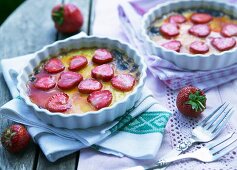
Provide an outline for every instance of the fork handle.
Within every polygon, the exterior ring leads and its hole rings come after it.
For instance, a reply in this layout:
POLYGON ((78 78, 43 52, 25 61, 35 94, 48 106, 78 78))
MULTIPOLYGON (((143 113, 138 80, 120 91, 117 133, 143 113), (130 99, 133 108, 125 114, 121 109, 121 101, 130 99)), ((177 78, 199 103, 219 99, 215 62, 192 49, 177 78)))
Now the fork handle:
MULTIPOLYGON (((163 161, 166 160, 170 158, 171 157, 176 157, 182 153, 182 152, 186 150, 194 143, 195 143, 195 140, 191 138, 190 138, 186 140, 185 140, 179 144, 176 148, 169 152, 165 155, 162 157, 161 158, 158 162, 155 163, 155 167, 157 168, 159 167, 160 169, 158 170, 165 170, 170 163, 171 162, 167 162, 163 161)), ((148 170, 151 168, 146 169, 148 170)), ((153 166, 152 168, 154 169, 153 166)))
POLYGON ((189 138, 189 139, 184 141, 179 144, 176 148, 177 151, 180 151, 180 153, 187 150, 195 141, 191 138, 189 138))
POLYGON ((194 153, 185 153, 187 154, 183 154, 176 156, 171 157, 166 159, 160 160, 153 165, 154 166, 145 170, 151 170, 164 167, 166 168, 167 166, 168 165, 173 162, 176 161, 183 159, 191 158, 195 158, 196 157, 192 154, 194 153))

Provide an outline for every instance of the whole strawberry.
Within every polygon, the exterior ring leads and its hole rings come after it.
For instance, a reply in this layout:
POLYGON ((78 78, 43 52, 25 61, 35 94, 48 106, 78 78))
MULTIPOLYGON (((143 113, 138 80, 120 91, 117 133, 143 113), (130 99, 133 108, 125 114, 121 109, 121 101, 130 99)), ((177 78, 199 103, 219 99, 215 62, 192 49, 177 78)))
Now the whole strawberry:
POLYGON ((28 132, 24 126, 23 125, 15 124, 7 128, 6 128, 2 134, 1 138, 1 142, 4 148, 6 148, 9 152, 16 153, 21 151, 27 147, 30 141, 30 136, 28 132))
POLYGON ((83 17, 80 10, 74 5, 69 3, 67 4, 60 4, 54 7, 51 14, 53 20, 58 31, 64 33, 73 33, 78 32, 78 30, 82 27, 83 23, 83 17))
POLYGON ((202 112, 203 112, 206 106, 206 97, 203 91, 195 87, 191 86, 187 86, 187 87, 182 88, 177 95, 176 104, 177 107, 180 112, 187 116, 193 117, 197 117, 202 112))

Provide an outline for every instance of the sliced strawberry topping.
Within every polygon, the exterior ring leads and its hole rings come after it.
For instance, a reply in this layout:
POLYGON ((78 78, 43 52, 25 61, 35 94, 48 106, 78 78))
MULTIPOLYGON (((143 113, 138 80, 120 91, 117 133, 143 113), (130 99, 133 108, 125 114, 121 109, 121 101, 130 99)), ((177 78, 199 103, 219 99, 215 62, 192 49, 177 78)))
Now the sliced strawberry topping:
POLYGON ((50 97, 47 104, 46 103, 46 107, 49 111, 54 112, 64 112, 72 107, 71 103, 69 101, 69 96, 66 94, 62 92, 60 93, 58 93, 50 97))
POLYGON ((61 89, 66 90, 76 87, 83 79, 82 75, 79 74, 74 72, 68 71, 66 72, 61 73, 58 81, 58 87, 61 89))
POLYGON ((172 50, 178 52, 180 51, 181 46, 182 46, 180 41, 176 40, 172 40, 170 41, 165 43, 160 46, 162 46, 167 49, 172 50))
POLYGON ((108 64, 105 64, 98 66, 93 69, 92 69, 91 73, 92 77, 96 79, 105 81, 109 81, 113 78, 114 74, 114 70, 113 70, 112 66, 111 66, 108 64))
POLYGON ((54 78, 51 76, 43 76, 45 77, 41 77, 37 78, 35 82, 34 81, 34 86, 39 89, 44 90, 48 90, 54 87, 55 87, 56 83, 54 78))
POLYGON ((199 25, 194 25, 189 29, 189 33, 195 36, 200 37, 205 37, 209 35, 211 31, 209 26, 205 24, 197 24, 199 25))
POLYGON ((194 53, 195 54, 204 54, 208 52, 209 50, 208 44, 207 46, 204 42, 200 41, 193 41, 195 42, 191 43, 190 48, 190 52, 194 53))
POLYGON ((79 85, 78 84, 78 88, 79 92, 86 94, 93 93, 91 92, 97 91, 102 89, 102 84, 98 81, 94 79, 86 79, 82 81, 81 81, 79 85))
POLYGON ((235 24, 228 24, 224 26, 223 25, 221 32, 222 35, 226 37, 228 37, 237 36, 237 25, 235 24))
POLYGON ((196 24, 204 24, 210 22, 212 20, 212 16, 208 14, 204 13, 194 13, 193 15, 192 13, 191 20, 192 22, 196 24))
POLYGON ((77 71, 85 67, 88 63, 87 58, 83 56, 74 56, 71 60, 69 64, 69 68, 68 69, 72 71, 77 71))
POLYGON ((171 23, 175 23, 180 24, 186 22, 186 18, 182 15, 178 14, 173 15, 169 16, 168 21, 171 23))
POLYGON ((163 24, 160 28, 160 33, 164 36, 168 38, 173 37, 179 35, 179 33, 178 26, 176 24, 172 23, 167 23, 163 24))
POLYGON ((65 67, 60 59, 56 58, 52 58, 48 60, 45 65, 44 68, 48 73, 57 73, 62 71, 66 68, 65 67))
POLYGON ((128 91, 132 90, 132 89, 135 84, 135 79, 132 75, 128 74, 122 74, 118 75, 112 78, 111 82, 113 87, 119 90, 124 91, 128 91))
POLYGON ((104 64, 112 61, 113 59, 111 53, 105 49, 97 49, 94 54, 93 58, 92 59, 93 62, 99 64, 104 64))
POLYGON ((227 38, 220 37, 216 38, 212 38, 214 39, 212 40, 211 43, 216 49, 220 51, 224 51, 228 50, 232 48, 236 45, 236 40, 233 38, 227 38))
POLYGON ((92 93, 88 96, 87 101, 98 110, 102 108, 106 107, 110 105, 112 101, 112 93, 108 90, 102 90, 100 91, 96 91, 92 93))

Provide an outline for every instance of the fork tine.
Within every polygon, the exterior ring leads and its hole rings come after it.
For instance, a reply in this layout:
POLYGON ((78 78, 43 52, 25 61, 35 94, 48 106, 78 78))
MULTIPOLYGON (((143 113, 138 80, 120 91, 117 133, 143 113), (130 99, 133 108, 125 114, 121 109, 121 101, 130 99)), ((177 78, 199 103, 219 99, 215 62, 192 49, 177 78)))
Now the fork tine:
POLYGON ((231 138, 235 132, 231 133, 224 137, 219 139, 216 139, 212 141, 207 143, 206 146, 208 148, 211 150, 213 148, 218 145, 231 138))
POLYGON ((226 117, 220 124, 213 132, 215 136, 219 134, 221 131, 222 129, 223 131, 223 127, 226 125, 233 114, 234 112, 234 110, 231 110, 233 111, 229 113, 226 117))
POLYGON ((215 121, 219 118, 222 113, 225 113, 226 108, 230 105, 228 104, 223 108, 225 109, 223 109, 219 112, 216 113, 210 120, 211 121, 207 121, 206 125, 204 125, 205 130, 206 129, 209 129, 215 121))
POLYGON ((203 126, 214 114, 226 104, 226 102, 221 105, 211 113, 204 119, 199 123, 198 122, 197 126, 203 126))
POLYGON ((232 108, 231 107, 228 111, 221 115, 217 121, 216 123, 215 121, 215 125, 214 123, 210 128, 209 130, 208 128, 209 131, 213 133, 219 126, 221 126, 222 123, 225 122, 227 123, 226 119, 228 119, 228 121, 233 112, 232 108))
POLYGON ((220 152, 230 145, 237 140, 237 138, 232 136, 231 137, 218 144, 210 149, 210 150, 214 156, 215 155, 218 154, 220 152))
POLYGON ((224 143, 226 144, 221 147, 220 145, 218 149, 219 149, 219 150, 215 152, 213 157, 215 158, 213 159, 217 159, 223 156, 236 148, 237 148, 237 139, 235 136, 235 138, 229 141, 227 142, 229 143, 224 143))

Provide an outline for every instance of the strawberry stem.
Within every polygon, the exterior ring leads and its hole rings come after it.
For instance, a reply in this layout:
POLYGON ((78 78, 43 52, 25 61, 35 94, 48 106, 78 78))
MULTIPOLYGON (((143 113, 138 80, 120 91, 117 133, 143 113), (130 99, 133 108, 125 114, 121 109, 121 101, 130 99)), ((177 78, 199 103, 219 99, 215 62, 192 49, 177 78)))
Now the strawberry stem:
POLYGON ((196 111, 196 112, 201 111, 203 111, 205 109, 206 97, 205 95, 202 95, 200 91, 197 91, 194 93, 189 94, 189 100, 186 102, 184 103, 187 104, 191 105, 192 109, 196 111))
POLYGON ((13 132, 9 127, 3 134, 3 139, 2 143, 3 141, 6 145, 11 146, 12 145, 11 140, 11 139, 15 134, 16 136, 16 132, 13 132))
POLYGON ((53 12, 52 15, 52 17, 56 24, 57 23, 59 26, 63 24, 64 20, 64 6, 62 5, 58 10, 53 12))
POLYGON ((200 105, 202 109, 205 109, 205 106, 199 101, 197 101, 200 105))

